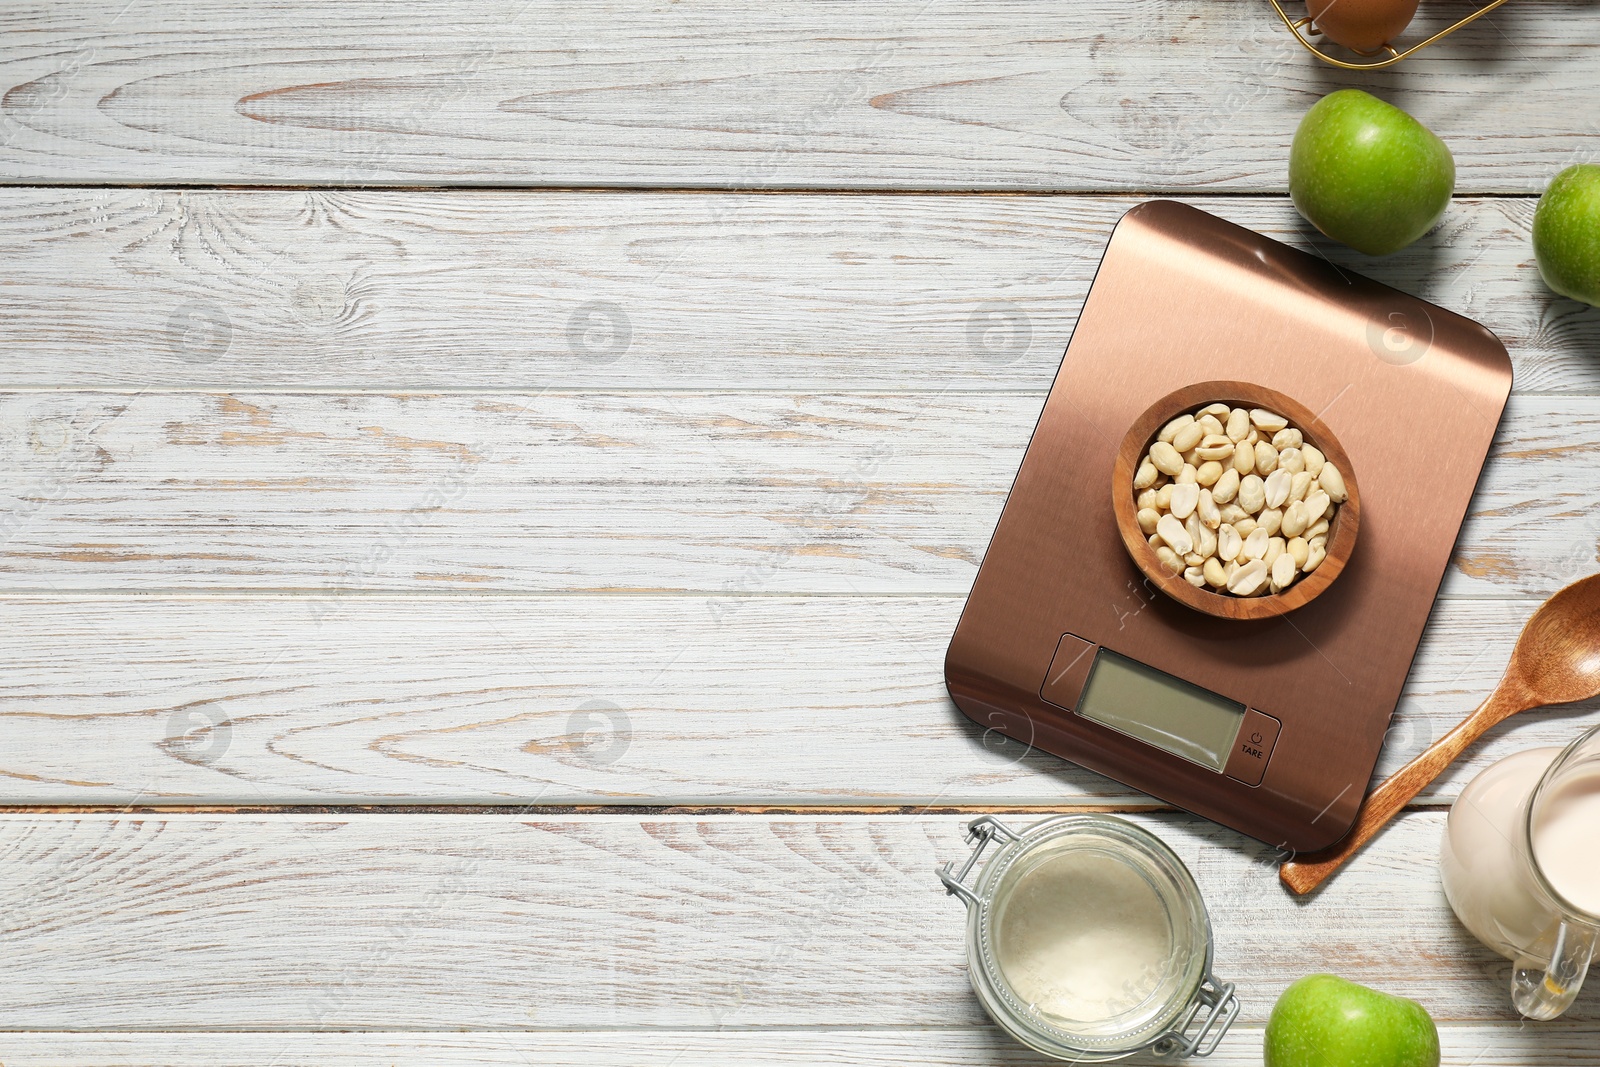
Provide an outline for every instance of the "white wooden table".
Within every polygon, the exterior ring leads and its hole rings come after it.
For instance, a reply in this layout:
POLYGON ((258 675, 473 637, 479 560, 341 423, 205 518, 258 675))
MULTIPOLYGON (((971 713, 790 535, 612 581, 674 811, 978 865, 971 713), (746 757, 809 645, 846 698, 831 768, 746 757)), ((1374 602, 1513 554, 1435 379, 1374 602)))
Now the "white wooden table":
POLYGON ((0 438, 4 451, 0 549, 0 1063, 19 1064, 1033 1064, 986 1023, 965 982, 959 910, 932 878, 972 812, 1131 811, 1192 865, 1217 923, 1219 973, 1239 983, 1244 1018, 1215 1061, 1259 1064, 1262 1022, 1287 982, 1322 969, 1421 999, 1440 1023, 1448 1064, 1600 1064, 1600 990, 1555 1025, 1520 1026, 1505 995, 1508 968, 1454 924, 1434 873, 1444 808, 1470 775, 1509 751, 1563 741, 1600 717, 1596 703, 1535 713, 1493 733, 1318 898, 1297 904, 1279 890, 1268 849, 1054 759, 983 739, 942 692, 941 655, 1114 219, 1141 198, 1172 195, 1485 321, 1509 344, 1518 383, 1378 771, 1392 771, 1482 699, 1539 599, 1600 564, 1600 315, 1541 288, 1528 244, 1535 195, 1561 165, 1600 156, 1600 97, 1592 4, 1522 0, 1398 69, 1362 78, 1313 65, 1260 2, 925 0, 787 3, 484 0, 471 4, 64 0, 0 13, 0 438), (1307 105, 1339 85, 1369 85, 1412 110, 1455 150, 1459 195, 1439 232, 1376 263, 1311 234, 1285 198, 1286 144, 1307 105))

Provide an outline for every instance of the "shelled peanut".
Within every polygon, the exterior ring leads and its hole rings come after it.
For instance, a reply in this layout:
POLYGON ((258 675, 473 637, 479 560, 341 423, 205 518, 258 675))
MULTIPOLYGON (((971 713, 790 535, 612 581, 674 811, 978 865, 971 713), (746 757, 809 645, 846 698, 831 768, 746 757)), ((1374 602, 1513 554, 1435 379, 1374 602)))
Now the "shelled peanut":
POLYGON ((1139 526, 1164 567, 1195 586, 1242 597, 1279 593, 1324 562, 1329 529, 1347 494, 1342 472, 1280 415, 1264 409, 1245 409, 1214 403, 1166 423, 1140 463, 1133 480, 1139 526))

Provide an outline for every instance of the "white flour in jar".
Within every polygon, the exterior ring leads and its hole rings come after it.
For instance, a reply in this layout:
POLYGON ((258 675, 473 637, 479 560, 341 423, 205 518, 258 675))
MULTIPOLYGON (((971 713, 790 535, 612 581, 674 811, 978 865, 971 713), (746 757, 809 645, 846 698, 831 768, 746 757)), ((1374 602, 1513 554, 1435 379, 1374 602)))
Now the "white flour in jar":
POLYGON ((1160 897, 1138 872, 1103 851, 1073 850, 1051 858, 1027 873, 1013 890, 996 931, 996 959, 1013 991, 1036 1010, 1058 1018, 1087 1022, 1106 1020, 1142 1004, 1157 988, 1168 970, 1173 948, 1171 927, 1160 897))

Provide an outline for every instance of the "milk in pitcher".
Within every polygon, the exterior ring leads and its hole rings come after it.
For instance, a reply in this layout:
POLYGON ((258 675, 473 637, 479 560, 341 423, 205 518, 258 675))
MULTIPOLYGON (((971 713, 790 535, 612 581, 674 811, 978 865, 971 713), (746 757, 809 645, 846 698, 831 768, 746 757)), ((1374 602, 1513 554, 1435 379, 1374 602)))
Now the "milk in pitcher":
POLYGON ((1597 728, 1565 750, 1544 747, 1514 754, 1487 768, 1467 785, 1451 810, 1441 851, 1442 878, 1448 900, 1462 924, 1487 946, 1518 963, 1512 997, 1529 1018, 1550 1018, 1564 1010, 1581 985, 1600 929, 1600 732, 1597 728), (1539 967, 1552 967, 1544 982, 1536 981, 1539 967))

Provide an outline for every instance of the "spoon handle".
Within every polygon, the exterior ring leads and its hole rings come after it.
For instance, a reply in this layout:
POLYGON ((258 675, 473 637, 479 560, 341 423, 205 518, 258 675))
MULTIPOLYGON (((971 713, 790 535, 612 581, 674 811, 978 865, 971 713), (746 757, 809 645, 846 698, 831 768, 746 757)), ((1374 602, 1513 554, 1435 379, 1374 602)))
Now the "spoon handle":
POLYGON ((1479 708, 1423 752, 1377 786, 1365 800, 1352 830, 1341 840, 1328 848, 1282 863, 1279 873, 1281 882, 1299 896, 1311 892, 1336 871, 1489 728, 1521 709, 1520 693, 1502 683, 1479 708))

